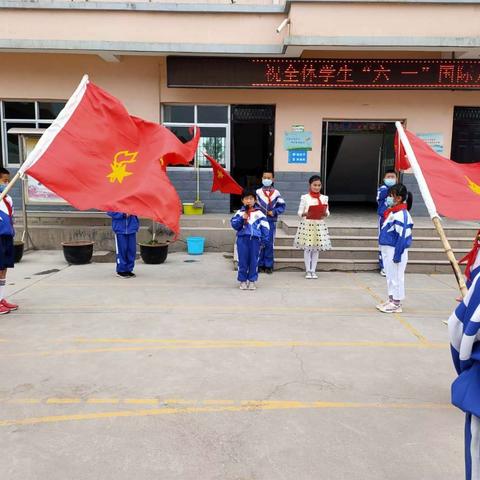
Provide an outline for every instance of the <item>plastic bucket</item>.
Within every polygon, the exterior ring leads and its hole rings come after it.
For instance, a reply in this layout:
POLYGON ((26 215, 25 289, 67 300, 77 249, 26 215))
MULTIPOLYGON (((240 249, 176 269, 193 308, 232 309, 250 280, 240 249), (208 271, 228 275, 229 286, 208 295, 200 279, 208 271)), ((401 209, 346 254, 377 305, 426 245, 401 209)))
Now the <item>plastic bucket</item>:
POLYGON ((204 237, 187 237, 187 251, 189 255, 199 255, 203 254, 204 251, 205 239, 204 237))
POLYGON ((196 207, 195 208, 194 203, 184 203, 183 206, 183 210, 185 215, 202 215, 203 213, 203 207, 196 207))

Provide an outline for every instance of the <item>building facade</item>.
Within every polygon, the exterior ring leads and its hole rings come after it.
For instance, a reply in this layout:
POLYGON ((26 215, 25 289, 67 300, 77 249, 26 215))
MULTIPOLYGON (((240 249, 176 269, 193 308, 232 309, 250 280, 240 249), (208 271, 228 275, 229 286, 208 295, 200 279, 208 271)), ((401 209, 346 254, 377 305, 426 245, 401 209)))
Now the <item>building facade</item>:
MULTIPOLYGON (((310 175, 320 174, 333 203, 362 206, 374 202, 376 188, 385 170, 393 166, 394 122, 400 120, 413 132, 421 135, 439 151, 459 162, 480 161, 480 1, 406 0, 338 0, 270 2, 266 1, 209 2, 199 3, 40 0, 31 2, 0 1, 0 87, 1 163, 14 171, 20 165, 18 135, 8 131, 18 128, 46 128, 86 73, 92 81, 122 100, 133 115, 164 124, 183 140, 190 138, 192 124, 201 130, 201 140, 194 166, 168 169, 184 203, 194 201, 198 191, 208 213, 227 213, 237 205, 238 199, 210 191, 212 173, 201 152, 205 149, 223 164, 243 187, 257 186, 263 170, 274 170, 277 184, 293 213, 310 175)), ((69 210, 64 206, 40 205, 37 209, 69 210)), ((407 173, 403 179, 414 191, 416 182, 407 173)), ((421 203, 416 203, 417 214, 422 213, 421 203)), ((17 203, 22 192, 16 189, 17 203)))

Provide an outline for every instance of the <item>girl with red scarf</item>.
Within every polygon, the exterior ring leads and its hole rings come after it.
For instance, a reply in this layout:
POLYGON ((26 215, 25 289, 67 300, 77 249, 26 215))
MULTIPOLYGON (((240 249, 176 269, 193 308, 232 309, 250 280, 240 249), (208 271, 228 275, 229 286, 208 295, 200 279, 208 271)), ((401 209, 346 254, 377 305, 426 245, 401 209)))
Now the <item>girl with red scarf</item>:
POLYGON ((408 250, 412 243, 412 237, 413 221, 408 211, 412 205, 413 199, 412 195, 403 184, 397 184, 390 188, 387 200, 387 209, 384 214, 384 221, 380 233, 379 240, 387 281, 388 299, 381 304, 377 305, 377 309, 384 313, 402 313, 402 308, 401 302, 405 299, 405 272, 408 260, 408 250))
POLYGON ((298 211, 298 214, 302 219, 297 231, 294 242, 295 248, 304 249, 304 257, 306 273, 305 278, 310 279, 317 279, 316 268, 319 256, 319 251, 326 251, 332 248, 328 229, 323 218, 314 219, 310 218, 308 212, 311 207, 325 206, 325 214, 324 218, 330 215, 328 207, 328 197, 320 193, 322 188, 321 179, 318 175, 314 175, 309 180, 309 193, 302 195, 298 211))

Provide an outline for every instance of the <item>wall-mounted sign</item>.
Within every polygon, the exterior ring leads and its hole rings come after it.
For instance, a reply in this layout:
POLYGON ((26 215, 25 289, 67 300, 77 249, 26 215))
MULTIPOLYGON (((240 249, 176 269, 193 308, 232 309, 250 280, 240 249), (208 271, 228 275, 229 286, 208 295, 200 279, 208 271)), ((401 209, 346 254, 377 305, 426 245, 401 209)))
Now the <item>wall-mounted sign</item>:
POLYGON ((288 163, 291 164, 307 164, 308 154, 307 150, 289 150, 288 153, 288 163))
POLYGON ((417 137, 421 139, 427 143, 436 153, 440 154, 444 154, 444 141, 442 133, 416 133, 417 137))
POLYGON ((220 88, 261 88, 300 89, 471 89, 480 89, 480 60, 441 60, 427 59, 423 60, 387 59, 297 59, 213 57, 173 57, 167 57, 167 83, 169 87, 220 88))
POLYGON ((305 128, 304 129, 304 125, 296 124, 298 125, 292 125, 291 131, 292 130, 294 132, 304 132, 305 128))
POLYGON ((284 146, 285 150, 312 150, 312 132, 296 131, 291 132, 285 132, 284 137, 284 146))

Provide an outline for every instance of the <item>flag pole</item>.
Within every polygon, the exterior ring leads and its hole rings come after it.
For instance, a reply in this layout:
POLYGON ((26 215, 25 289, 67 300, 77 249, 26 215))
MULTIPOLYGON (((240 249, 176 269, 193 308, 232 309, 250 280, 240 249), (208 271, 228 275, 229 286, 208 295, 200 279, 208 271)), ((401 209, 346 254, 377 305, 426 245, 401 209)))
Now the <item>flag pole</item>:
POLYGON ((465 297, 467 290, 464 278, 451 246, 443 228, 440 217, 437 211, 432 197, 420 166, 406 134, 401 123, 400 121, 395 122, 399 137, 404 148, 412 169, 417 181, 422 196, 428 211, 430 217, 438 233, 445 251, 454 273, 462 296, 465 297))

